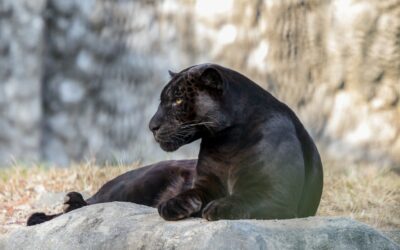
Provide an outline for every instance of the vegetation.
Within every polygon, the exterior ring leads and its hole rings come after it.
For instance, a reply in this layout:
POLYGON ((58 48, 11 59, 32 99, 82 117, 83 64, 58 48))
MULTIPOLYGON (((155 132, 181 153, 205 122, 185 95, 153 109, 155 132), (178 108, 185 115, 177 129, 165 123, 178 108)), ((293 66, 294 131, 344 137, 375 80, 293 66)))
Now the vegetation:
MULTIPOLYGON (((75 190, 82 192, 88 196, 92 194, 107 181, 120 174, 132 169, 137 168, 137 164, 126 166, 125 165, 100 167, 90 163, 64 168, 38 166, 29 167, 17 166, 0 170, 0 233, 5 232, 10 229, 24 224, 30 213, 37 211, 43 211, 49 213, 61 212, 62 208, 62 198, 64 193, 75 190), (49 196, 54 197, 49 200, 49 196)), ((321 204, 317 216, 345 216, 354 218, 375 227, 382 229, 400 229, 400 174, 387 168, 380 168, 370 165, 349 165, 342 167, 335 163, 325 163, 324 188, 321 204)))

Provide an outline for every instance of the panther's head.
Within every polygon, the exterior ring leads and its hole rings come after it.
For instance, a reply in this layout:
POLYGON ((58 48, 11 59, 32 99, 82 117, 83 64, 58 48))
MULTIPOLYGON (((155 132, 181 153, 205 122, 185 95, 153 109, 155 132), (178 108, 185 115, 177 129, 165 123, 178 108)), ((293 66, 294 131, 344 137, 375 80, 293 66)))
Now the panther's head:
POLYGON ((188 68, 178 73, 174 73, 170 72, 171 79, 162 91, 160 99, 161 100, 157 112, 152 118, 149 124, 149 128, 153 132, 155 139, 165 151, 175 151, 181 146, 189 143, 202 137, 222 130, 226 125, 223 105, 222 101, 224 94, 225 82, 222 76, 220 67, 212 64, 204 64, 188 68))

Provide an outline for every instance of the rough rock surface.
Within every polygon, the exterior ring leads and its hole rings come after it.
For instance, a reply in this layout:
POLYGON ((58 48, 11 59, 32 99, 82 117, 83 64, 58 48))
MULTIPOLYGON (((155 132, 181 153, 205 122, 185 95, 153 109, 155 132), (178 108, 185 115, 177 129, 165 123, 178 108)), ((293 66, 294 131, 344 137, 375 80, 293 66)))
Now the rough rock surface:
POLYGON ((245 220, 208 222, 202 219, 191 219, 175 222, 166 222, 159 217, 155 209, 130 203, 115 202, 90 206, 72 212, 57 218, 51 221, 37 226, 20 229, 0 238, 0 249, 106 249, 342 249, 400 249, 398 245, 367 225, 345 218, 331 218, 317 217, 301 219, 264 221, 260 220, 245 220))
MULTIPOLYGON (((267 0, 192 0, 162 0, 158 1, 140 0, 111 1, 107 0, 47 0, 2 0, 0 4, 0 163, 15 159, 40 159, 66 165, 73 161, 95 158, 100 162, 129 162, 143 160, 148 162, 168 158, 155 143, 147 128, 147 122, 156 108, 161 86, 168 80, 167 69, 178 70, 190 65, 207 61, 216 62, 241 71, 286 102, 296 111, 320 146, 333 157, 354 161, 363 160, 400 165, 400 4, 400 0, 267 0)), ((196 147, 190 147, 174 154, 173 158, 196 155, 196 147)))

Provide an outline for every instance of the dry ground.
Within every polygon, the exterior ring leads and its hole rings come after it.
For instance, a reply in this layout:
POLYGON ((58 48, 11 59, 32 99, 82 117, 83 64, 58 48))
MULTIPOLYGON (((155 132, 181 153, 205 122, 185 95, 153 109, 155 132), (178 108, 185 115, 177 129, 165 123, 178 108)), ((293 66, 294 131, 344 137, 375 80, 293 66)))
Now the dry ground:
MULTIPOLYGON (((89 194, 93 194, 98 188, 108 180, 120 174, 137 167, 137 165, 127 166, 117 166, 99 167, 89 163, 68 168, 52 168, 40 166, 30 167, 15 166, 7 169, 0 169, 0 234, 24 224, 28 215, 35 211, 56 212, 61 211, 62 194, 56 195, 56 201, 50 200, 51 204, 39 204, 39 200, 49 192, 54 193, 66 192, 75 190, 89 194)), ((324 184, 324 191, 318 215, 323 216, 346 216, 354 218, 380 229, 400 229, 400 175, 393 170, 378 168, 373 166, 363 165, 340 166, 333 163, 325 163, 324 184)))

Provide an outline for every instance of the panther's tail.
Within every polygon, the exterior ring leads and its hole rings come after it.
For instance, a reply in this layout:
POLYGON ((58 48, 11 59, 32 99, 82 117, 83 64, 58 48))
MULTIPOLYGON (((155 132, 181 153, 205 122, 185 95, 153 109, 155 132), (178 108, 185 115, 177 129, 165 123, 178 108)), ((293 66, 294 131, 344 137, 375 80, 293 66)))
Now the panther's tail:
POLYGON ((60 213, 51 215, 47 215, 44 213, 38 212, 40 213, 35 213, 30 216, 27 221, 27 226, 37 225, 50 220, 63 214, 79 208, 85 206, 89 205, 88 204, 83 198, 83 197, 80 193, 76 192, 70 192, 65 196, 64 201, 63 213, 60 213))

